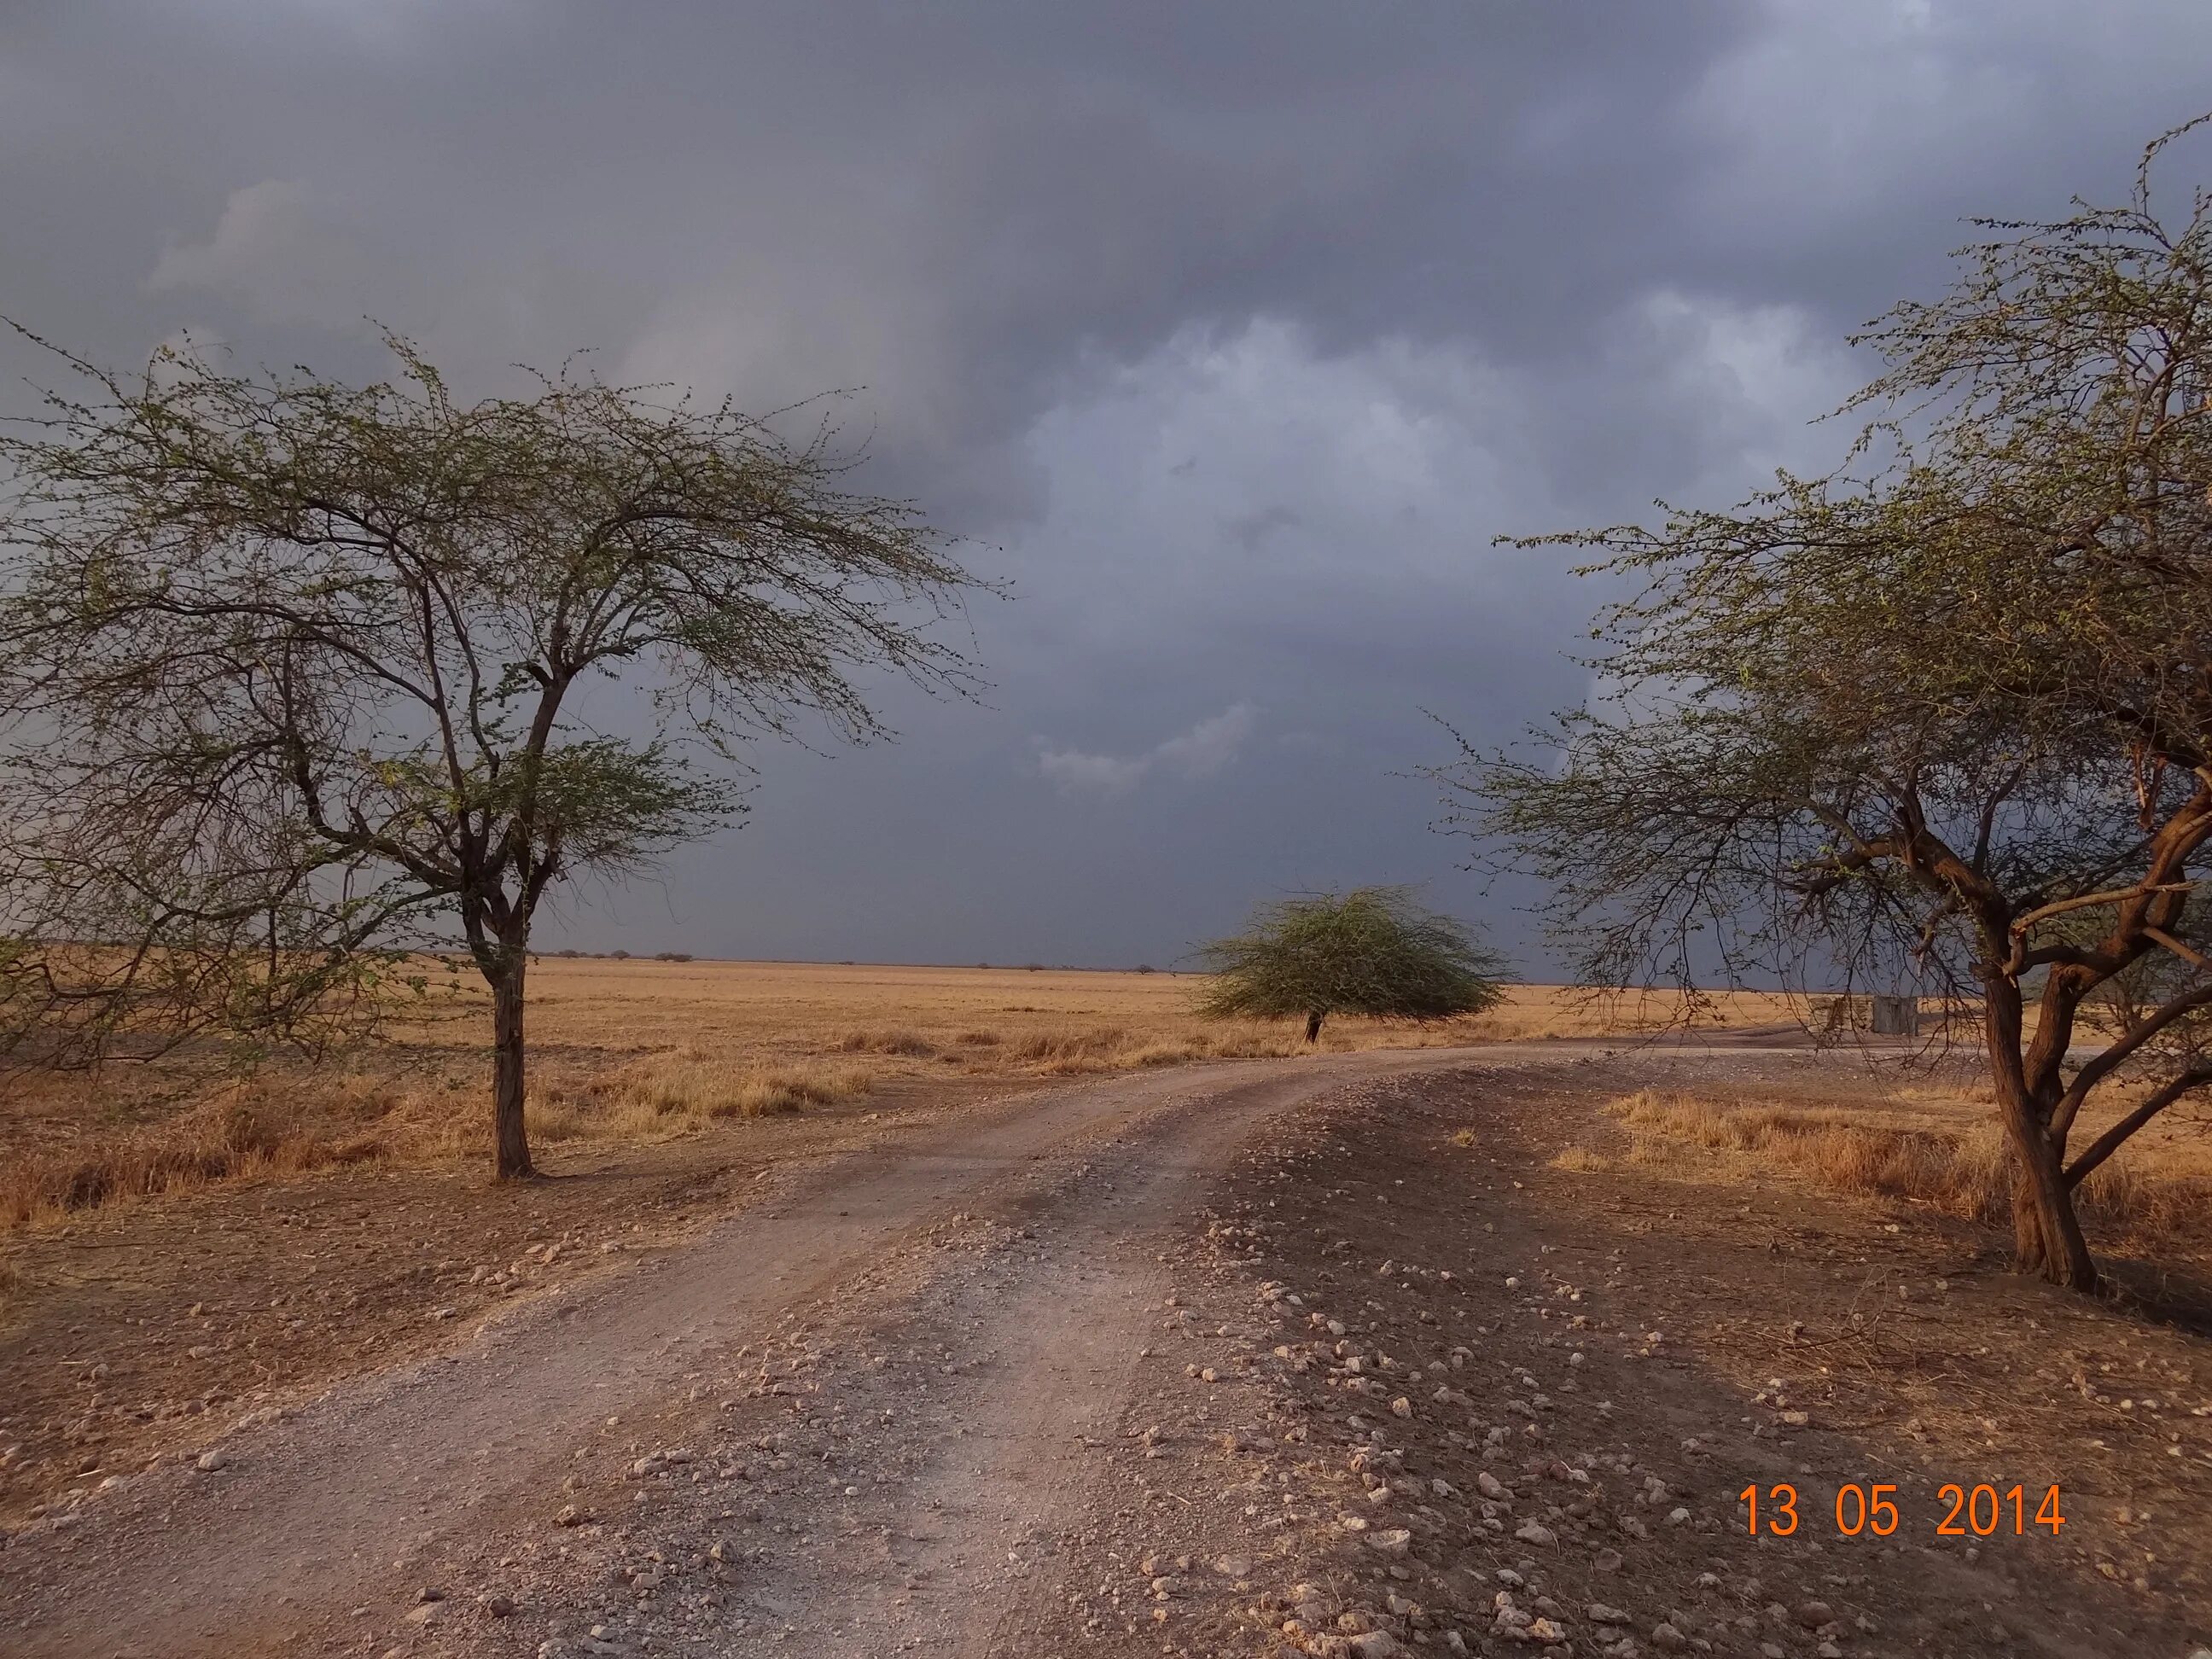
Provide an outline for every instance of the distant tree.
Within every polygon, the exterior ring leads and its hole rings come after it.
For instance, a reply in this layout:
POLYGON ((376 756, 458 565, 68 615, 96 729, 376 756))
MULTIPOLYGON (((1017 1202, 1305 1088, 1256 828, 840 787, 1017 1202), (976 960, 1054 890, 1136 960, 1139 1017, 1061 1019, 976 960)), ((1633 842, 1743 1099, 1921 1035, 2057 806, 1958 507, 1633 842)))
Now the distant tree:
POLYGON ((1149 963, 1139 963, 1134 970, 1137 974, 1147 975, 1156 973, 1156 969, 1149 963))
POLYGON ((2022 1268, 2084 1290, 2098 1279, 2073 1202, 2079 1184, 2161 1110, 2212 1082, 2203 1038, 2212 1008, 2212 938, 2200 891, 2212 820, 2212 200, 2201 191, 2178 225, 2153 213, 2152 167, 2177 132, 2147 149, 2131 201, 2047 223, 1992 223, 1944 298, 1900 306, 1863 337, 1889 365, 1852 404, 1878 412, 1853 454, 1864 476, 1793 477, 1730 512, 1674 511, 1661 528, 1616 527, 1550 538, 1596 551, 1601 569, 1644 586, 1601 619, 1598 684, 1615 688, 1611 704, 1564 715, 1539 758, 1474 754, 1444 774, 1472 830, 1553 884, 1554 916, 1594 984, 1837 973, 1881 990, 1911 982, 1978 1002, 2000 1120, 2012 1152, 2016 1259, 2022 1268), (2148 1092, 2070 1157, 2069 1138, 2088 1102, 2124 1067, 2145 1073, 2148 1092))
POLYGON ((1423 1023, 1482 1012, 1499 1002, 1508 977, 1502 959, 1478 944, 1463 924, 1418 906, 1408 887, 1372 886, 1279 901, 1256 909, 1246 933, 1210 942, 1195 954, 1214 977, 1199 1007, 1207 1018, 1304 1018, 1306 1042, 1315 1042, 1328 1017, 1339 1013, 1423 1023))
MULTIPOLYGON (((908 505, 846 493, 829 430, 796 448, 727 404, 701 405, 564 372, 522 397, 461 404, 412 345, 394 337, 400 380, 356 388, 299 372, 234 375, 188 352, 168 351, 130 380, 64 355, 82 390, 50 395, 46 416, 0 437, 0 545, 8 554, 0 658, 26 665, 10 684, 21 769, 51 780, 50 811, 115 866, 167 838, 244 881, 246 898, 293 905, 309 946, 339 926, 340 955, 415 921, 457 927, 493 997, 495 1170, 503 1177, 532 1172, 525 1122, 524 980, 532 924, 551 884, 583 874, 618 874, 740 810, 733 782, 698 759, 734 761, 737 741, 813 714, 852 741, 884 733, 857 682, 886 669, 939 689, 965 685, 965 664, 924 630, 972 581, 908 505), (103 841, 102 803, 144 802, 118 843, 103 841), (587 725, 577 704, 590 684, 613 680, 619 701, 587 725)), ((280 963, 298 945, 280 927, 269 946, 280 963)))

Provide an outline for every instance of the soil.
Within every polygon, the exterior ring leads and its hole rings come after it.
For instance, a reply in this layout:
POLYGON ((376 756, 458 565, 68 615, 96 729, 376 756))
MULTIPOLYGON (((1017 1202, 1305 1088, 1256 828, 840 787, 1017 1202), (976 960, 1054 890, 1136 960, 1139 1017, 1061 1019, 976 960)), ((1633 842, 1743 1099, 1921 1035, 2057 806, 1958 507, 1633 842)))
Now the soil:
POLYGON ((25 1265, 111 1262, 68 1328, 4 1333, 11 1426, 60 1420, 51 1372, 72 1367, 85 1471, 74 1497, 51 1492, 58 1431, 40 1427, 41 1509, 0 1549, 0 1646, 27 1654, 680 1655, 775 1649, 815 1655, 1589 1653, 2185 1655, 2212 1633, 2212 1355, 2204 1336, 2147 1304, 2071 1298, 2006 1274, 1989 1236, 1902 1207, 1639 1167, 1554 1168, 1563 1146, 1606 1146, 1613 1095, 1711 1078, 1849 1088, 1833 1058, 1753 1047, 1626 1050, 1553 1043, 1223 1064, 904 1108, 685 1144, 511 1194, 346 1176, 179 1205, 165 1250, 125 1216, 25 1265), (2024 1490, 2023 1531, 1943 1535, 1947 1483, 2024 1490), (1835 1492, 1894 1486, 1895 1531, 1842 1535, 1835 1492), (1784 1482, 1798 1490, 1794 1534, 1748 1536, 1739 1492, 1755 1482, 1771 1522, 1784 1482), (2033 1523, 2054 1483, 2063 1527, 2033 1523), (410 1205, 404 1239, 379 1203, 410 1205))
POLYGON ((242 1414, 291 1406, 343 1378, 449 1347, 497 1309, 590 1279, 667 1249, 756 1197, 755 1183, 769 1170, 799 1169, 848 1146, 998 1108, 1025 1092, 1007 1084, 893 1085, 847 1108, 724 1124, 711 1132, 650 1146, 541 1150, 546 1181, 494 1187, 476 1165, 362 1166, 233 1186, 103 1212, 11 1241, 0 1268, 0 1526, 20 1525, 76 1492, 185 1450, 196 1454, 242 1414))

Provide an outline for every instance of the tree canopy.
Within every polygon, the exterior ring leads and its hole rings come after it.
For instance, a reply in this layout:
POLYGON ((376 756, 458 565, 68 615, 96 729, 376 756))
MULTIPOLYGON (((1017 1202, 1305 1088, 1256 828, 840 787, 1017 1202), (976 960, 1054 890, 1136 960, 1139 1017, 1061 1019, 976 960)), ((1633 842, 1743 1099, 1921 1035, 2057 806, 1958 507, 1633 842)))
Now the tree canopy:
POLYGON ((2022 1265, 2079 1287, 2096 1279, 2070 1200, 2074 1188, 2157 1112, 2212 1079, 2202 1048, 2212 987, 2203 906, 2191 904, 2212 821, 2212 202, 2199 190, 2177 223, 2154 211, 2152 173, 2179 131, 2149 146, 2130 201, 2046 222, 1987 222, 1948 295, 1899 306, 1859 337, 1887 366, 1849 407, 1869 417, 1845 467, 1827 477, 1793 477, 1731 510, 1668 509, 1663 521, 1540 538, 1595 552, 1595 570, 1637 586, 1601 617, 1593 666, 1608 695, 1559 719, 1534 754, 1469 754, 1443 773, 1467 830, 1550 884, 1552 919, 1595 984, 1780 974, 1965 996, 1976 1002, 2016 1173, 2016 1243, 2022 1265), (2069 1158, 2069 1135, 2092 1093, 2123 1070, 2149 1068, 2146 1097, 2069 1158))
POLYGON ((1327 1017, 1340 1013, 1424 1023, 1484 1011, 1501 1000, 1505 975, 1502 960, 1478 944, 1464 924, 1421 908, 1406 887, 1370 886, 1282 900, 1259 907, 1243 934, 1212 941, 1196 954, 1214 977, 1199 1007, 1209 1018, 1306 1018, 1306 1041, 1316 1041, 1327 1017))
POLYGON ((9 557, 0 635, 15 726, 17 905, 45 926, 15 936, 93 938, 126 951, 19 948, 18 984, 120 1006, 195 953, 280 1003, 321 1003, 352 964, 415 924, 455 929, 495 996, 498 1170, 526 1174, 521 1015, 531 926, 552 883, 624 872, 742 810, 732 769, 738 741, 812 717, 849 741, 884 736, 859 678, 889 672, 939 690, 969 686, 969 665, 929 629, 974 582, 911 505, 848 492, 830 429, 797 447, 726 402, 705 405, 565 371, 522 395, 463 404, 411 343, 392 337, 399 378, 356 387, 298 371, 240 374, 177 349, 129 380, 68 356, 78 390, 51 394, 44 416, 0 434, 0 542, 9 557))

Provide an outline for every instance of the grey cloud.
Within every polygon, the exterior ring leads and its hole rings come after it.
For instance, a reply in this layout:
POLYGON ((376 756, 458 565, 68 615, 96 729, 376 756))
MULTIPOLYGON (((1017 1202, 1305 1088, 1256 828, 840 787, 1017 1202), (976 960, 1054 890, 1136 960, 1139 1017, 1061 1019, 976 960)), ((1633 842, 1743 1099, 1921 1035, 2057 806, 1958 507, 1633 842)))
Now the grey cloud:
MULTIPOLYGON (((0 10, 0 309, 69 345, 131 363, 184 326, 244 358, 364 375, 385 369, 364 313, 413 335, 471 392, 589 346, 606 374, 729 392, 757 410, 811 398, 870 453, 860 485, 915 497, 1021 596, 972 619, 995 689, 983 706, 893 703, 904 744, 836 758, 767 749, 748 828, 672 860, 665 887, 579 898, 569 924, 582 939, 752 953, 1137 961, 1224 927, 1261 891, 1362 879, 1453 879, 1413 769, 1443 745, 1424 707, 1497 743, 1587 682, 1569 659, 1592 600, 1553 556, 1492 547, 1492 535, 1617 518, 1755 486, 1776 464, 1824 465, 1843 434, 1808 424, 1865 373, 1839 337, 1888 301, 1939 281, 1965 213, 2037 213, 2124 186, 2135 143, 2202 103, 2212 12, 2192 0, 2111 0, 2094 18, 2061 0, 1595 0, 1576 6, 1265 0, 1041 8, 1024 0, 762 0, 612 8, 580 0, 21 0, 0 10), (1285 741, 1191 723, 1248 702, 1285 741), (1156 787, 1214 763, 1204 788, 1156 787)), ((46 372, 18 343, 0 342, 0 374, 46 372)))
POLYGON ((1273 532, 1294 527, 1304 521, 1296 509, 1276 504, 1232 517, 1224 524, 1223 530, 1227 538, 1249 552, 1259 547, 1273 532))

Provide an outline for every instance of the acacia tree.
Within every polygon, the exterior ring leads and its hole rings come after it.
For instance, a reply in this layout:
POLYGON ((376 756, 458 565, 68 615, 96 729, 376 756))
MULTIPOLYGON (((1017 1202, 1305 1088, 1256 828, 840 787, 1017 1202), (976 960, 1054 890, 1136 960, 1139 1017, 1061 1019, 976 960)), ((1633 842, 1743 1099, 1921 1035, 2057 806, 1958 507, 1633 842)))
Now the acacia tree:
MULTIPOLYGON (((410 343, 392 337, 398 380, 356 388, 299 372, 236 375, 189 354, 168 352, 131 381, 68 357, 84 392, 50 396, 45 417, 0 440, 14 481, 0 522, 11 563, 1 641, 23 666, 12 702, 28 738, 18 760, 44 779, 103 881, 167 836, 257 904, 301 918, 269 952, 284 983, 305 945, 341 961, 411 921, 456 927, 493 998, 495 1172, 532 1173, 525 1123, 525 977, 532 921, 556 881, 623 871, 741 809, 727 767, 736 741, 815 715, 851 741, 883 734, 855 677, 889 671, 935 689, 965 689, 967 665, 929 630, 973 582, 909 505, 847 492, 830 429, 796 447, 725 403, 704 406, 564 372, 524 396, 462 404, 410 343), (645 735, 624 738, 586 725, 587 686, 612 680, 613 718, 645 735)), ((150 896, 167 920, 203 908, 172 890, 150 896)))
POLYGON ((1505 974, 1502 960, 1476 942, 1465 925, 1418 906, 1409 887, 1370 886, 1279 901, 1258 908, 1245 933, 1210 942, 1195 953, 1214 978, 1200 1003, 1199 1012, 1207 1018, 1304 1018, 1306 1042, 1316 1042, 1326 1018, 1334 1012, 1422 1023, 1485 1011, 1502 999, 1505 974))
POLYGON ((1595 984, 1796 972, 1922 985, 1975 1000, 2014 1173, 2015 1255, 2022 1268, 2084 1290, 2098 1277, 2075 1212, 2074 1192, 2148 1121, 2212 1079, 2202 1046, 2212 978, 2200 884, 2212 813, 2212 204, 2201 191, 2178 225, 2153 211, 2153 165, 2181 129, 2149 146, 2130 202, 2044 223, 1990 222, 1943 298, 1901 305, 1863 335, 1887 366, 1850 406, 1874 416, 1844 471, 1820 479, 1781 476, 1776 488, 1729 512, 1674 510, 1659 528, 1616 527, 1542 539, 1595 550, 1598 570, 1643 584, 1601 617, 1596 667, 1608 696, 1559 720, 1540 757, 1469 754, 1442 773, 1465 830, 1551 883, 1553 915, 1595 984), (2070 1144, 2086 1105, 2124 1074, 2140 1080, 2142 1096, 2081 1148, 2070 1144))

